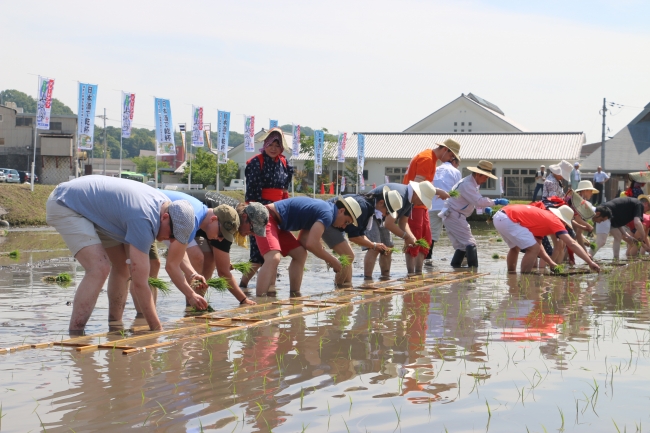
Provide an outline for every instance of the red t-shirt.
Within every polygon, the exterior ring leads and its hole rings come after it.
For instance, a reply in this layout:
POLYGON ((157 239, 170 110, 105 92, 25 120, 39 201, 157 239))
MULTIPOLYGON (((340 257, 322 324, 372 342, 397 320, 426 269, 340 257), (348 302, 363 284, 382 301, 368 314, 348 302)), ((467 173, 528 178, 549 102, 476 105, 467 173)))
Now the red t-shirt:
POLYGON ((517 223, 531 231, 534 236, 538 238, 554 234, 559 235, 568 233, 564 223, 550 211, 541 209, 537 207, 528 205, 509 205, 501 208, 513 222, 517 223))
POLYGON ((432 149, 428 149, 418 154, 411 160, 403 181, 403 184, 408 185, 409 181, 413 181, 417 175, 423 176, 427 181, 433 182, 436 170, 437 158, 432 149))
MULTIPOLYGON (((646 228, 650 227, 650 215, 644 214, 643 216, 642 223, 645 228, 646 228)), ((631 229, 635 229, 634 220, 632 220, 626 225, 631 229)))

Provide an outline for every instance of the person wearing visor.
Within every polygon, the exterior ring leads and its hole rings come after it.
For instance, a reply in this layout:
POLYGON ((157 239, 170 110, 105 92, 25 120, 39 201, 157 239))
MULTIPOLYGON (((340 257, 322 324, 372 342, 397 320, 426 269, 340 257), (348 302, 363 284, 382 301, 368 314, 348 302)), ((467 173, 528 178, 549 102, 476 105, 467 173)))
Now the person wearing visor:
MULTIPOLYGON (((366 231, 372 228, 376 220, 382 221, 388 213, 394 213, 402 207, 402 199, 397 191, 392 191, 385 185, 379 194, 368 193, 360 195, 352 194, 343 196, 344 200, 352 199, 359 205, 360 215, 357 219, 357 225, 350 224, 343 228, 337 228, 333 226, 326 227, 322 237, 327 246, 340 255, 347 255, 352 263, 355 256, 350 244, 344 240, 344 232, 348 234, 348 240, 368 250, 372 250, 381 254, 389 251, 389 247, 381 242, 371 241, 366 235, 366 231)), ((352 273, 352 266, 347 266, 335 275, 335 284, 340 287, 351 285, 352 273)), ((334 203, 340 198, 332 198, 329 202, 334 203)))
POLYGON ((338 259, 322 247, 321 239, 326 228, 332 226, 343 229, 350 224, 357 225, 357 220, 361 213, 360 205, 351 197, 345 198, 339 196, 335 203, 304 197, 296 197, 265 205, 269 213, 269 220, 266 226, 266 236, 256 235, 257 244, 264 258, 264 263, 259 271, 256 289, 257 296, 275 296, 276 292, 274 284, 277 274, 277 269, 282 257, 290 256, 292 258, 289 269, 290 294, 295 296, 299 293, 308 251, 326 262, 337 273, 342 270, 342 266, 338 259), (292 231, 300 231, 298 239, 293 236, 292 231))
MULTIPOLYGON (((178 246, 174 256, 183 258, 185 249, 191 238, 194 225, 194 212, 191 204, 184 199, 173 203, 160 191, 141 183, 130 180, 96 175, 90 175, 62 183, 54 189, 46 203, 47 222, 59 232, 73 255, 85 269, 85 274, 76 291, 69 328, 72 333, 82 333, 91 315, 104 283, 108 277, 108 324, 120 326, 128 294, 128 279, 132 278, 132 292, 138 300, 145 318, 151 330, 161 330, 162 326, 157 314, 148 282, 149 274, 149 250, 155 239, 161 241, 174 238, 178 246)), ((180 269, 169 269, 172 281, 183 293, 191 305, 200 310, 207 308, 206 300, 192 290, 180 269)))
POLYGON ((498 179, 492 172, 494 166, 490 161, 480 160, 476 167, 466 168, 473 173, 462 179, 451 190, 458 191, 458 195, 448 199, 439 215, 443 220, 448 236, 455 250, 454 255, 450 263, 452 267, 456 268, 460 267, 466 255, 468 267, 473 268, 478 268, 477 243, 471 232, 470 226, 466 219, 477 209, 483 209, 488 216, 492 213, 491 206, 509 204, 509 200, 504 198, 491 199, 483 196, 479 193, 480 186, 486 182, 489 178, 498 179))
MULTIPOLYGON (((283 131, 279 128, 272 128, 258 139, 264 143, 260 153, 247 161, 245 170, 246 184, 245 198, 247 203, 256 202, 266 205, 289 198, 288 189, 292 182, 293 168, 282 153, 288 148, 283 131)), ((240 283, 242 287, 247 287, 250 280, 265 261, 259 250, 254 236, 250 236, 249 242, 250 252, 251 272, 243 276, 240 283)))

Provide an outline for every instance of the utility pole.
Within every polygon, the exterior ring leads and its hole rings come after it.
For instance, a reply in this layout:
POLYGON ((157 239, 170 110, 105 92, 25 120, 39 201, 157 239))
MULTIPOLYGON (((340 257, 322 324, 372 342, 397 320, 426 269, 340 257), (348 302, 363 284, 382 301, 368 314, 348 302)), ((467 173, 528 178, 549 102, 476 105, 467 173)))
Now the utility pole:
POLYGON ((603 99, 602 118, 603 118, 602 123, 602 128, 601 151, 601 163, 602 171, 605 172, 605 151, 606 129, 606 114, 607 110, 606 105, 606 98, 603 99))
POLYGON ((104 108, 103 122, 104 132, 104 151, 103 172, 104 177, 106 174, 106 167, 107 149, 106 120, 106 109, 104 108))

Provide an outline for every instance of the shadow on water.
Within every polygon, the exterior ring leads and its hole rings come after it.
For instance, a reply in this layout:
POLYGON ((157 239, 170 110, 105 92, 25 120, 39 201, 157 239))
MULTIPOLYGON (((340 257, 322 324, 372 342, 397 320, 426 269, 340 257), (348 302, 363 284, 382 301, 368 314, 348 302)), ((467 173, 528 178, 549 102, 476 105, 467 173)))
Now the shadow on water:
MULTIPOLYGON (((491 274, 465 281, 246 329, 237 333, 194 340, 126 357, 115 349, 82 353, 66 348, 34 349, 0 356, 1 432, 20 432, 31 430, 90 432, 123 430, 136 427, 159 431, 424 431, 490 430, 495 431, 610 431, 632 429, 648 421, 645 412, 650 348, 648 289, 649 262, 638 262, 598 275, 578 275, 570 278, 533 275, 506 275, 504 259, 491 259, 493 253, 505 255, 507 248, 489 231, 479 235, 481 271, 491 274)), ((74 271, 76 284, 84 272, 67 258, 5 266, 0 271, 0 309, 2 346, 56 339, 64 335, 75 285, 65 289, 39 282, 42 275, 74 271)), ((309 263, 303 295, 331 290, 332 274, 314 259, 309 263)), ((183 297, 176 294, 160 300, 158 308, 166 322, 182 316, 183 297)), ((106 332, 105 294, 101 295, 88 332, 106 332)), ((451 249, 446 240, 436 245, 436 268, 446 270, 451 249)), ((236 307, 236 301, 226 296, 212 299, 215 309, 236 307)), ((355 283, 362 281, 360 253, 355 260, 355 283)), ((404 275, 403 257, 395 259, 394 275, 404 275)), ((235 260, 245 257, 245 250, 237 250, 235 260)), ((130 304, 126 316, 134 317, 130 304)))

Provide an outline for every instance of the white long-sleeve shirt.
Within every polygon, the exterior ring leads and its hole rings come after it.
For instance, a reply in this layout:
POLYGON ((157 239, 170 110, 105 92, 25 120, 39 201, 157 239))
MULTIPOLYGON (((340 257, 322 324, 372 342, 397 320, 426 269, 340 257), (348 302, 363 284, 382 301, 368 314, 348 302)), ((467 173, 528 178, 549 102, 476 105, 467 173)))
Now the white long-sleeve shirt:
POLYGON ((456 184, 452 189, 459 192, 459 197, 451 197, 445 201, 445 207, 452 211, 458 212, 466 217, 470 216, 476 208, 483 208, 493 206, 495 205, 492 199, 482 196, 479 191, 480 185, 478 185, 473 176, 469 175, 456 184))
MULTIPOLYGON (((446 162, 437 167, 433 183, 436 189, 441 189, 448 193, 461 179, 461 172, 453 166, 450 162, 446 162)), ((431 211, 441 211, 444 205, 444 201, 437 196, 434 196, 432 203, 431 211)))

